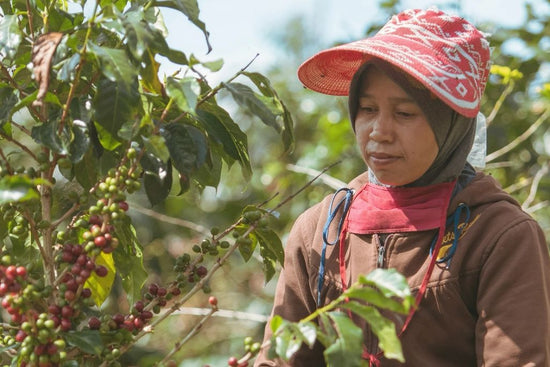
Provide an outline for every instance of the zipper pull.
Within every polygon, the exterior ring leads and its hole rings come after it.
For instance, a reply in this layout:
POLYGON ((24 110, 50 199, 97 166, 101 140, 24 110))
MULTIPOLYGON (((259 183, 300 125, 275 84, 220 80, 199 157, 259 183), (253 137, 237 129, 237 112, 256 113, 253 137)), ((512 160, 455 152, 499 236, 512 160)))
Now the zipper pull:
POLYGON ((384 241, 385 243, 385 238, 381 239, 379 235, 375 233, 373 237, 375 243, 378 249, 378 253, 377 266, 378 268, 382 268, 384 265, 385 246, 383 242, 384 241))
POLYGON ((385 265, 384 264, 385 246, 382 244, 380 244, 378 248, 378 260, 377 265, 380 269, 381 268, 385 265))

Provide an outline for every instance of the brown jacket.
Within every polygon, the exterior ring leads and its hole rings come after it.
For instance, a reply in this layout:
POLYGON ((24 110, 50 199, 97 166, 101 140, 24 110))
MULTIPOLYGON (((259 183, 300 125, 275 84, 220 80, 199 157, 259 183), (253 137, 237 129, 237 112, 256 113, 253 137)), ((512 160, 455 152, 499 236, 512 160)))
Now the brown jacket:
MULTIPOLYGON (((479 366, 489 367, 550 366, 550 262, 548 248, 542 231, 536 221, 522 211, 517 202, 501 189, 492 177, 478 173, 474 180, 454 197, 449 207, 449 214, 453 212, 459 203, 465 203, 471 210, 470 220, 464 229, 450 267, 436 266, 431 277, 423 300, 401 339, 406 363, 402 364, 394 360, 381 359, 381 367, 402 366, 452 367, 479 366)), ((316 309, 317 281, 322 243, 322 231, 331 197, 327 198, 298 217, 287 241, 285 264, 278 283, 272 312, 290 321, 298 321, 316 309)), ((418 289, 429 263, 429 245, 435 233, 434 231, 392 234, 385 239, 384 267, 394 268, 407 278, 414 295, 418 289)), ((379 239, 377 235, 361 235, 349 234, 346 255, 348 285, 361 274, 367 274, 377 267, 379 239)), ((289 363, 267 360, 267 351, 262 350, 254 366, 279 366, 310 367, 325 366, 321 346, 312 349, 302 348, 289 363)), ((325 305, 341 293, 337 246, 327 248, 325 278, 322 295, 325 305)), ((367 329, 364 342, 370 352, 377 352, 377 342, 367 329)), ((365 173, 351 182, 350 187, 358 188, 366 182, 365 173)), ((452 240, 452 231, 448 226, 444 239, 444 245, 452 240)), ((396 320, 397 330, 401 329, 404 317, 400 317, 396 320)), ((268 322, 265 336, 266 340, 272 336, 268 322)))

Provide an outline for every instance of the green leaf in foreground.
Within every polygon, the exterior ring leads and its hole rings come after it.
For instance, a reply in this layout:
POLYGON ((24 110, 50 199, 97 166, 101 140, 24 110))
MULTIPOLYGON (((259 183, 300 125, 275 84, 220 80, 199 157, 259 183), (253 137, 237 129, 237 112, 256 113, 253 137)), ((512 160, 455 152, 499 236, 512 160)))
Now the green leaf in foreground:
POLYGON ((324 352, 325 360, 329 366, 348 367, 359 367, 364 366, 364 362, 362 358, 363 344, 363 335, 362 331, 346 314, 339 312, 332 312, 328 314, 333 323, 338 336, 336 340, 332 345, 328 346, 324 352))
POLYGON ((39 196, 35 185, 48 183, 46 181, 38 179, 31 179, 25 176, 19 175, 21 176, 5 176, 0 179, 0 205, 12 202, 20 202, 38 198, 39 196))
POLYGON ((341 307, 348 309, 357 315, 366 320, 372 330, 379 340, 379 346, 384 352, 386 358, 399 360, 400 362, 404 362, 404 359, 400 342, 396 332, 395 325, 388 319, 382 316, 376 308, 364 305, 357 302, 352 301, 342 305, 341 307))

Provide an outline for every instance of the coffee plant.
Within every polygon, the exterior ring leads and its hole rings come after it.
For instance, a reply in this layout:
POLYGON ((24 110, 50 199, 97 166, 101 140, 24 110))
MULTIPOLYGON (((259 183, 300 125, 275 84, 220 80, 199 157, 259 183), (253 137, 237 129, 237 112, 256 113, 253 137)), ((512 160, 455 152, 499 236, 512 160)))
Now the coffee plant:
MULTIPOLYGON (((168 284, 147 283, 148 273, 143 264, 142 248, 128 213, 128 196, 142 190, 153 206, 164 201, 177 184, 180 196, 192 187, 218 186, 223 165, 239 164, 245 179, 251 175, 247 137, 228 112, 217 103, 217 93, 224 89, 240 106, 280 133, 285 150, 292 149, 292 118, 265 76, 247 70, 247 65, 228 80, 213 87, 202 74, 206 71, 213 73, 221 69, 222 61, 203 62, 166 44, 161 8, 176 10, 202 31, 209 49, 208 31, 199 17, 197 1, 40 1, 2 1, 0 23, 0 217, 0 293, 2 309, 2 361, 13 366, 97 366, 118 365, 118 358, 197 292, 206 289, 208 280, 237 248, 247 260, 258 246, 268 279, 283 256, 281 241, 267 223, 271 213, 258 207, 247 207, 238 221, 224 231, 212 229, 212 235, 175 260, 173 281, 168 284), (107 314, 101 307, 109 295, 118 276, 132 308, 126 313, 107 314), (178 74, 160 77, 160 56, 181 67, 178 74)), ((181 348, 183 340, 158 365, 172 365, 171 356, 181 348)), ((217 311, 217 298, 208 300, 213 312, 217 311)))

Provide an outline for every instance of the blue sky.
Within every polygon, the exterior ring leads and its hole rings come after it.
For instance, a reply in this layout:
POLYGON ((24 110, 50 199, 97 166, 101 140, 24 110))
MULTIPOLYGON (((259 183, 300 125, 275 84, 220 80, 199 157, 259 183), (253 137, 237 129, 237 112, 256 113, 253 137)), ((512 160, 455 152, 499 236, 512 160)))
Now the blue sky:
MULTIPOLYGON (((304 17, 306 24, 312 25, 312 31, 328 45, 337 40, 350 39, 361 37, 368 22, 381 17, 383 13, 378 8, 378 0, 279 0, 272 1, 255 0, 198 0, 200 11, 200 19, 205 22, 208 29, 213 50, 210 54, 206 54, 207 47, 200 31, 188 22, 186 18, 173 12, 165 12, 165 20, 169 33, 168 44, 187 53, 194 53, 200 60, 209 61, 223 57, 225 65, 218 77, 229 76, 248 63, 255 55, 259 54, 250 70, 263 71, 276 60, 276 47, 269 40, 269 34, 286 23, 287 19, 297 15, 304 17)), ((524 3, 533 0, 461 0, 462 8, 460 14, 475 24, 490 21, 512 26, 521 24, 525 18, 524 3)), ((406 7, 429 7, 438 1, 406 0, 401 3, 406 7)))

